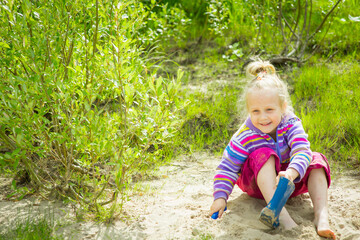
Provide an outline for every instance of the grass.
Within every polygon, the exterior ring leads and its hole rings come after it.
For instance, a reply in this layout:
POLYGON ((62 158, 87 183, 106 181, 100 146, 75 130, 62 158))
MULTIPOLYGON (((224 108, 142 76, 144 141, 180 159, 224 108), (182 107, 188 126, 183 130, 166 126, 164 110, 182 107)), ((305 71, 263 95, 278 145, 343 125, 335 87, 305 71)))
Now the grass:
POLYGON ((17 220, 13 224, 15 227, 8 230, 7 232, 0 234, 0 240, 20 239, 23 240, 60 240, 65 238, 55 235, 55 226, 54 219, 50 219, 50 220, 44 217, 37 220, 30 218, 26 219, 25 221, 17 220))
MULTIPOLYGON (((232 63, 227 62, 217 54, 212 51, 204 52, 204 56, 197 62, 187 65, 184 71, 188 71, 187 78, 180 94, 182 98, 189 102, 182 112, 182 117, 184 120, 180 133, 179 144, 184 146, 190 152, 206 149, 216 154, 221 154, 231 136, 236 131, 239 126, 239 107, 238 100, 242 90, 242 78, 239 67, 232 63), (212 59, 215 56, 219 57, 217 62, 212 59)), ((192 56, 187 57, 192 58, 192 56)))
POLYGON ((210 234, 205 233, 201 234, 195 238, 193 239, 195 240, 199 239, 200 240, 212 240, 215 238, 210 234))
POLYGON ((208 94, 200 92, 193 93, 188 96, 188 98, 192 103, 186 110, 185 117, 186 119, 183 128, 184 140, 192 142, 193 150, 196 150, 204 148, 209 148, 216 152, 220 144, 228 140, 231 136, 231 123, 233 120, 235 113, 236 105, 237 101, 236 100, 237 91, 229 87, 225 87, 222 92, 217 92, 208 94))
POLYGON ((312 65, 306 65, 301 69, 293 73, 294 83, 294 90, 293 99, 297 113, 302 120, 305 129, 309 135, 309 139, 312 145, 312 150, 326 153, 328 158, 345 164, 351 167, 359 166, 360 126, 360 118, 358 114, 360 98, 360 92, 357 90, 360 83, 359 75, 360 73, 360 65, 350 57, 338 62, 328 63, 319 63, 312 65))

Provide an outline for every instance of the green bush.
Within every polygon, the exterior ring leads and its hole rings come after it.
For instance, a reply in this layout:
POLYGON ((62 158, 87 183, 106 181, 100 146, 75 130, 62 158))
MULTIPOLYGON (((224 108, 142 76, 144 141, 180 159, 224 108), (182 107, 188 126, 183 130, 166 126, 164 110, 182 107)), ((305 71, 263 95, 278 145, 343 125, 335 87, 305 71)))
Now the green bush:
POLYGON ((97 212, 99 216, 107 217, 102 206, 113 203, 110 209, 110 217, 116 206, 117 199, 126 200, 126 190, 134 174, 143 171, 163 160, 165 152, 179 126, 178 111, 181 107, 177 94, 182 74, 180 71, 174 80, 158 77, 153 63, 147 60, 140 41, 141 31, 149 14, 148 9, 136 1, 115 1, 111 2, 87 1, 66 2, 60 1, 24 1, 10 1, 2 5, 0 23, 1 48, 0 53, 1 80, 0 107, 0 135, 1 145, 8 149, 0 155, 0 165, 14 175, 22 169, 28 174, 34 189, 44 191, 52 195, 65 197, 97 212))
POLYGON ((191 19, 187 17, 185 12, 181 5, 177 4, 167 4, 169 3, 161 4, 149 3, 144 6, 148 6, 149 10, 142 29, 138 29, 141 34, 138 39, 144 44, 159 48, 161 47, 165 47, 170 44, 175 43, 176 45, 183 46, 186 39, 186 33, 191 23, 191 19), (157 43, 162 42, 159 44, 157 43))
POLYGON ((300 44, 304 44, 305 49, 307 54, 316 49, 331 56, 333 53, 338 52, 347 54, 356 51, 359 47, 359 33, 360 24, 356 19, 360 14, 356 1, 344 1, 339 4, 326 20, 318 32, 311 39, 306 39, 307 34, 311 35, 321 24, 326 15, 334 5, 336 1, 332 2, 326 1, 301 1, 297 0, 287 1, 275 1, 271 0, 263 1, 212 0, 208 2, 205 15, 207 20, 204 26, 210 34, 203 35, 202 37, 215 38, 218 43, 222 45, 234 44, 234 42, 239 42, 241 46, 251 47, 246 51, 252 54, 257 53, 266 53, 271 56, 276 55, 284 55, 294 50, 291 46, 291 42, 296 42, 292 32, 282 20, 283 31, 279 23, 279 4, 282 3, 282 8, 284 17, 295 32, 300 36, 301 40, 300 44), (307 20, 305 28, 303 30, 305 14, 307 20), (308 7, 307 12, 305 10, 306 3, 308 7), (299 18, 298 24, 295 24, 297 18, 299 18), (310 42, 303 43, 305 40, 310 42))

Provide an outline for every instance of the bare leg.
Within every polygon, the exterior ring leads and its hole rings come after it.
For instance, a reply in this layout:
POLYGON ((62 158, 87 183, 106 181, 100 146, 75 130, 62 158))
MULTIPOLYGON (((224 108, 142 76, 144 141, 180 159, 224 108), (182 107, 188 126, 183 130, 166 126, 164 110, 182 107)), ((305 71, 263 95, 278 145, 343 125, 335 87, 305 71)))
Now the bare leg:
MULTIPOLYGON (((261 169, 258 174, 257 179, 257 184, 266 202, 269 203, 273 196, 275 192, 276 188, 276 178, 275 163, 275 159, 272 155, 261 169)), ((284 229, 290 229, 297 226, 297 225, 284 207, 281 212, 279 218, 280 225, 284 227, 284 229)))
POLYGON ((314 223, 317 229, 318 235, 328 238, 336 239, 334 232, 330 229, 329 225, 328 212, 328 206, 327 202, 328 196, 328 185, 324 169, 315 169, 311 170, 308 181, 308 191, 312 200, 314 208, 314 223))

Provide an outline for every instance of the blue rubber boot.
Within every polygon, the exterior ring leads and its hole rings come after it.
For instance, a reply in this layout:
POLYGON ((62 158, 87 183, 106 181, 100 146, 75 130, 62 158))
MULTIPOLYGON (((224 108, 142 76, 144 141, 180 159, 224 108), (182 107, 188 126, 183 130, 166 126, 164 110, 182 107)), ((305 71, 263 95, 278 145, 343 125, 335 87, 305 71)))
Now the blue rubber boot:
POLYGON ((282 209, 290 196, 294 191, 295 190, 295 186, 293 182, 284 177, 280 177, 279 183, 271 200, 265 208, 261 211, 260 216, 260 221, 266 225, 270 227, 275 228, 279 226, 279 215, 282 209))

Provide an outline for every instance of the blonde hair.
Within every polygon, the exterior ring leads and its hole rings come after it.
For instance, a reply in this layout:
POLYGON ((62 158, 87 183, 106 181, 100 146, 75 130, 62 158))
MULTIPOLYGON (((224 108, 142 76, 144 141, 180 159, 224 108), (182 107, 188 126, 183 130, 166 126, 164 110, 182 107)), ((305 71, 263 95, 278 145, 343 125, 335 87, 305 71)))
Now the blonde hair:
POLYGON ((285 113, 293 111, 291 101, 286 83, 280 79, 276 73, 275 67, 271 63, 267 61, 258 60, 251 63, 246 67, 246 74, 250 80, 245 88, 243 96, 243 100, 245 103, 245 112, 247 112, 247 97, 250 91, 256 90, 269 89, 276 89, 279 97, 281 106, 286 106, 286 109, 283 109, 285 113))

